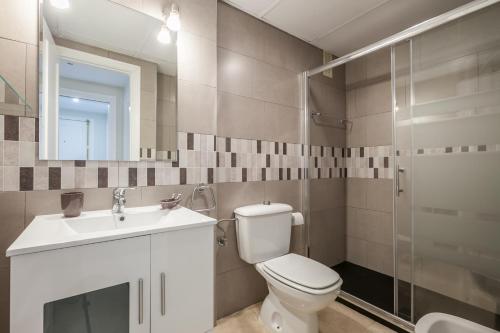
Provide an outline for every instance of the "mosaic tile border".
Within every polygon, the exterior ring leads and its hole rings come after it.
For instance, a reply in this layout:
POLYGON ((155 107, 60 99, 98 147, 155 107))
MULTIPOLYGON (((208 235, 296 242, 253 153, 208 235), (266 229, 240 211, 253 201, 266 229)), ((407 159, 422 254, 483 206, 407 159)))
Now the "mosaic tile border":
POLYGON ((178 161, 165 161, 143 160, 137 162, 117 161, 38 161, 38 119, 26 117, 0 115, 0 191, 22 191, 83 188, 101 188, 121 186, 146 186, 211 183, 283 180, 343 178, 359 177, 364 178, 392 178, 391 146, 346 148, 323 146, 306 146, 302 144, 251 139, 241 139, 194 133, 178 132, 178 152, 170 152, 172 156, 178 156, 178 161))

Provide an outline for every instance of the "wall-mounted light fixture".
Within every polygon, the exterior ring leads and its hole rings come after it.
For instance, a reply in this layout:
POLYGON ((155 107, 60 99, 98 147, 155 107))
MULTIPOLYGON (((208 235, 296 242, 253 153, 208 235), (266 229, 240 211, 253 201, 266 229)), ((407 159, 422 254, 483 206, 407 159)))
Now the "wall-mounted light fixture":
POLYGON ((166 25, 167 24, 163 24, 157 36, 158 43, 159 42, 163 44, 167 44, 171 43, 171 37, 170 32, 166 25))
POLYGON ((50 4, 54 7, 60 9, 65 9, 69 8, 70 5, 69 0, 50 0, 50 4))
POLYGON ((166 22, 167 27, 172 31, 176 32, 180 30, 181 26, 179 10, 179 6, 177 4, 173 3, 171 7, 171 9, 167 19, 166 22))

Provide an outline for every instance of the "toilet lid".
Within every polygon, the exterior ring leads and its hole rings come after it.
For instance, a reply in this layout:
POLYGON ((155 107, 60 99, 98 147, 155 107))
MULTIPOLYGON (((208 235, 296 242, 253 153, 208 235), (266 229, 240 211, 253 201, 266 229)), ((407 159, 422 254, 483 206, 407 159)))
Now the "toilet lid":
POLYGON ((306 257, 295 254, 286 254, 286 255, 276 258, 271 259, 263 263, 265 268, 278 275, 284 279, 305 287, 313 289, 324 289, 330 287, 335 284, 340 280, 340 276, 335 271, 320 263, 306 257))

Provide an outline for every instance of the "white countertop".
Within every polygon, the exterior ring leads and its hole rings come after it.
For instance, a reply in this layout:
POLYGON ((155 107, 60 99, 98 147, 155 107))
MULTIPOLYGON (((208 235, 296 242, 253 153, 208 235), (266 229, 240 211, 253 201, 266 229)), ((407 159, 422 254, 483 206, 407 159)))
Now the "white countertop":
MULTIPOLYGON (((87 220, 94 225, 100 224, 99 219, 112 219, 116 217, 111 214, 111 210, 90 211, 84 212, 77 218, 65 218, 60 214, 36 216, 30 224, 6 251, 7 257, 38 252, 119 239, 197 227, 207 226, 216 224, 216 219, 203 215, 181 206, 176 207, 172 209, 162 210, 157 206, 145 206, 147 207, 125 208, 125 220, 129 217, 139 225, 141 218, 151 217, 156 223, 123 227, 119 226, 111 230, 103 230, 88 232, 79 232, 69 225, 75 222, 82 227, 87 220)), ((118 226, 121 222, 115 222, 118 226)), ((109 225, 109 220, 106 224, 109 225)))

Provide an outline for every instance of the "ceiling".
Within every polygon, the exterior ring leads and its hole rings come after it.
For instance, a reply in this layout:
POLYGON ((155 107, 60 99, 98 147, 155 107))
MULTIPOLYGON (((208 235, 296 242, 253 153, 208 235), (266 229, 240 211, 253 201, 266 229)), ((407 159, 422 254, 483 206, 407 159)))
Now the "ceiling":
POLYGON ((384 38, 421 22, 471 1, 472 0, 306 0, 224 0, 225 2, 262 20, 288 33, 312 44, 337 56, 341 56, 384 38))
POLYGON ((163 22, 155 18, 113 2, 104 0, 71 0, 69 9, 58 9, 50 5, 50 1, 44 1, 43 8, 43 15, 53 36, 66 39, 101 48, 156 63, 160 72, 171 75, 176 75, 177 50, 175 41, 169 44, 162 44, 157 41, 157 35, 163 22))

